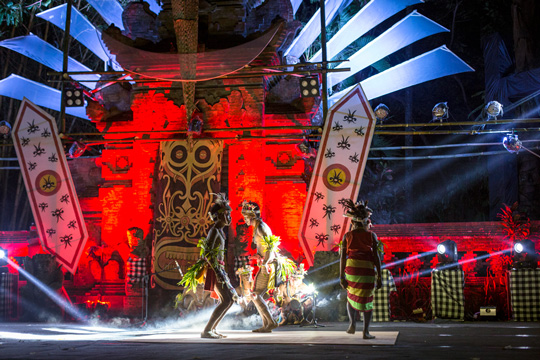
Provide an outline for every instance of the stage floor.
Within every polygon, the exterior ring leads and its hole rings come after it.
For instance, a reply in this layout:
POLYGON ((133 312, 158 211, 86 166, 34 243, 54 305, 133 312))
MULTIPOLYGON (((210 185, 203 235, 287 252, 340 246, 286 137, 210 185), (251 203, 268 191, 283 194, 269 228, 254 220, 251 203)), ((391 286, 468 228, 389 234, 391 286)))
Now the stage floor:
POLYGON ((378 345, 395 345, 399 332, 395 331, 372 331, 371 334, 377 338, 368 340, 363 339, 361 331, 353 335, 348 334, 343 331, 330 331, 319 328, 315 330, 305 329, 301 331, 288 331, 285 329, 280 329, 271 333, 260 334, 245 330, 236 330, 220 331, 228 338, 220 339, 209 339, 200 337, 200 332, 188 331, 179 331, 163 334, 138 335, 134 337, 125 338, 121 341, 137 342, 160 343, 195 343, 248 344, 296 344, 341 345, 369 346, 378 345))
POLYGON ((378 339, 365 341, 361 337, 361 331, 354 335, 345 334, 348 323, 323 323, 325 327, 314 328, 293 326, 280 327, 270 334, 256 334, 245 328, 239 329, 223 327, 221 331, 230 337, 220 340, 199 338, 204 322, 188 329, 179 322, 156 323, 138 326, 110 322, 86 324, 48 323, 0 323, 0 359, 25 359, 94 360, 98 359, 131 360, 189 359, 206 360, 222 359, 231 360, 259 360, 264 359, 297 360, 374 359, 464 359, 540 359, 540 322, 458 322, 449 321, 424 323, 404 322, 374 323, 369 329, 378 339))

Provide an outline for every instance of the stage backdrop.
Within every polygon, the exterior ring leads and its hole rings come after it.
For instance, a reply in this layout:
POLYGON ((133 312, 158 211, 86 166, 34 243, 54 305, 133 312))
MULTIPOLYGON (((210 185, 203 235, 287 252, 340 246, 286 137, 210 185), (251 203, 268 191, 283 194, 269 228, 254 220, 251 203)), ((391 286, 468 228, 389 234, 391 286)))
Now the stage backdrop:
POLYGON ((346 95, 331 108, 327 117, 318 152, 313 176, 311 180, 302 218, 299 234, 300 242, 309 265, 313 265, 315 251, 324 251, 329 250, 342 239, 348 225, 348 218, 343 217, 344 210, 343 201, 348 198, 356 202, 375 126, 375 118, 373 111, 362 90, 361 86, 357 85, 346 95))
POLYGON ((75 273, 88 236, 86 227, 79 204, 79 202, 65 156, 63 147, 58 136, 55 119, 47 113, 25 98, 20 107, 12 135, 25 185, 42 246, 47 251, 56 256, 57 261, 63 265, 70 273, 75 273))
POLYGON ((154 278, 156 283, 165 289, 178 290, 177 284, 181 279, 179 271, 175 269, 177 261, 183 272, 199 258, 199 250, 196 246, 201 237, 205 237, 211 225, 208 213, 214 197, 212 194, 220 191, 222 154, 223 150, 223 141, 195 140, 192 146, 186 141, 162 142, 160 146, 159 168, 157 172, 156 196, 154 212, 154 226, 153 271, 158 273, 154 278), (166 268, 173 268, 173 271, 167 271, 166 268))

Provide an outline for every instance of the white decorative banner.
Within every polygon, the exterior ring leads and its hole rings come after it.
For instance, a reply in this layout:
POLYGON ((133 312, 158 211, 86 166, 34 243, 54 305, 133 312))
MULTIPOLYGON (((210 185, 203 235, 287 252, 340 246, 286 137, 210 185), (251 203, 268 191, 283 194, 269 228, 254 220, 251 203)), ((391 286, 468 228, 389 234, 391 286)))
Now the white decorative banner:
POLYGON ((20 166, 42 246, 47 251, 56 256, 57 261, 74 274, 85 245, 88 235, 71 175, 57 130, 56 123, 53 117, 24 97, 13 128, 12 135, 20 166))
POLYGON ((363 174, 375 126, 375 115, 360 85, 359 84, 330 108, 325 124, 309 189, 299 231, 299 239, 308 263, 313 266, 315 251, 329 251, 334 244, 339 243, 347 230, 348 218, 343 216, 344 212, 343 200, 348 199, 357 200, 363 174))

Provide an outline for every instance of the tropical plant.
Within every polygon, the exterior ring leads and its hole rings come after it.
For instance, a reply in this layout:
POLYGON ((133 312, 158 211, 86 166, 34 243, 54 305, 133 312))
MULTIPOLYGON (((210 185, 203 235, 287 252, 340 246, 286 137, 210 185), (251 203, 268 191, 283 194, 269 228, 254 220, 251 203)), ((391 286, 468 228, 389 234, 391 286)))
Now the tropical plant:
POLYGON ((0 11, 0 25, 4 23, 9 26, 18 26, 22 20, 23 16, 23 6, 19 3, 8 2, 6 5, 4 2, 1 2, 0 11))
POLYGON ((525 239, 529 237, 531 224, 530 219, 524 214, 517 212, 518 205, 517 201, 510 207, 504 203, 500 213, 496 216, 502 220, 502 230, 507 238, 512 241, 525 239))

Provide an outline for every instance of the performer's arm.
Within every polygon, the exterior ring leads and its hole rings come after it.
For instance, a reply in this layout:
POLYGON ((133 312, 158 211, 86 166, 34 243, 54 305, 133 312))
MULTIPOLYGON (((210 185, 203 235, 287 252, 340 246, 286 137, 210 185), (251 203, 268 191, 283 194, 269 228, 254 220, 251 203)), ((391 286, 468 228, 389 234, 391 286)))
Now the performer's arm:
POLYGON ((381 261, 378 249, 379 242, 378 241, 376 234, 372 232, 373 243, 372 247, 374 262, 375 266, 377 270, 377 284, 376 286, 379 290, 382 286, 382 284, 381 261))
POLYGON ((215 259, 210 259, 211 254, 210 256, 212 250, 216 247, 216 241, 218 238, 218 234, 216 230, 212 227, 209 232, 206 239, 205 244, 205 251, 204 256, 208 263, 209 262, 211 266, 212 264, 211 262, 215 259))
POLYGON ((344 237, 341 244, 340 251, 340 286, 346 290, 348 286, 347 280, 345 278, 345 273, 346 261, 347 251, 346 247, 347 245, 346 236, 344 236, 344 237))

